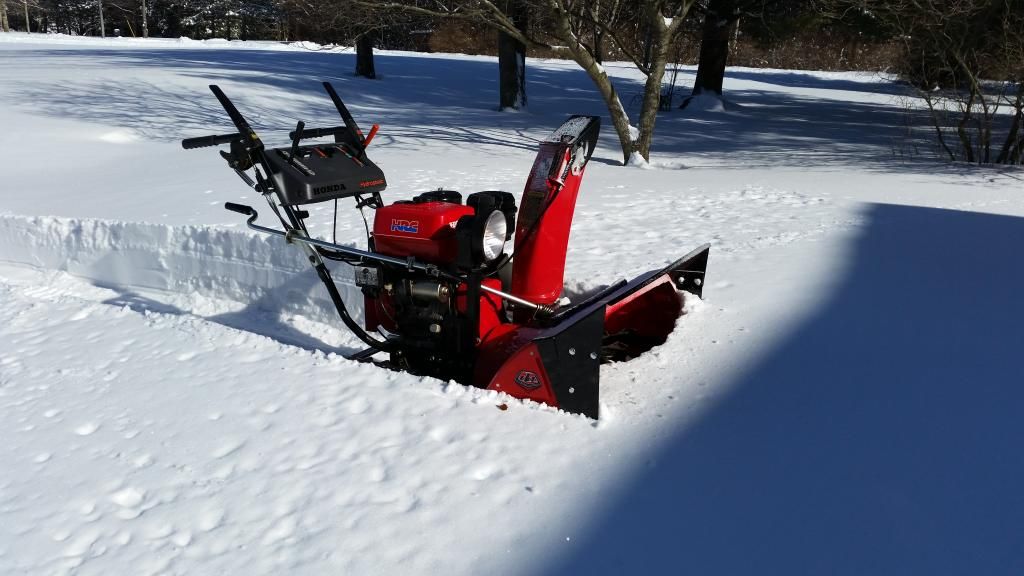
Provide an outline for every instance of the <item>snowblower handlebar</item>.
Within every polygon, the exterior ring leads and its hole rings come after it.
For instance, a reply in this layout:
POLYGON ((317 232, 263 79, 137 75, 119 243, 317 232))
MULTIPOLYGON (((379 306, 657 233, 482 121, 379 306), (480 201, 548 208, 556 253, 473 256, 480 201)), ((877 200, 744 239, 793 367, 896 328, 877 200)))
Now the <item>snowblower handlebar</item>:
POLYGON ((224 208, 230 211, 252 217, 256 215, 255 211, 252 207, 235 203, 229 202, 225 202, 224 208))
POLYGON ((229 143, 242 137, 237 133, 218 135, 211 135, 184 139, 180 142, 184 149, 191 149, 215 146, 229 143))

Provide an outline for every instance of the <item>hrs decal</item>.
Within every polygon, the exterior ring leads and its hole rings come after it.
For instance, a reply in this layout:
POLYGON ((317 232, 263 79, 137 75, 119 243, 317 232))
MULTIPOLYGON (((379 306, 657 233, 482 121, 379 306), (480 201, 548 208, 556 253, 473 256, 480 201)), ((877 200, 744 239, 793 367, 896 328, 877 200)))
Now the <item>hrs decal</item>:
POLYGON ((533 390, 540 387, 541 383, 540 379, 537 373, 525 370, 521 370, 516 376, 514 380, 519 386, 527 390, 533 390))
POLYGON ((390 230, 393 232, 418 233, 419 227, 419 222, 411 220, 392 219, 390 230))

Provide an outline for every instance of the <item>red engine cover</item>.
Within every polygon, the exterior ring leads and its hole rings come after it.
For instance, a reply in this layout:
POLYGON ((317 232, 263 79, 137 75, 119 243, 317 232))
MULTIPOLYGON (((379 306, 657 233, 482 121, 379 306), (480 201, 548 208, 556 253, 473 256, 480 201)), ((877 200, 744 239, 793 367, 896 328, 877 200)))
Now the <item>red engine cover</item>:
POLYGON ((399 257, 412 256, 420 260, 440 264, 453 262, 457 254, 455 231, 456 224, 461 217, 474 214, 474 209, 468 206, 446 202, 424 202, 420 203, 396 203, 377 209, 375 213, 373 232, 376 251, 382 254, 399 257))

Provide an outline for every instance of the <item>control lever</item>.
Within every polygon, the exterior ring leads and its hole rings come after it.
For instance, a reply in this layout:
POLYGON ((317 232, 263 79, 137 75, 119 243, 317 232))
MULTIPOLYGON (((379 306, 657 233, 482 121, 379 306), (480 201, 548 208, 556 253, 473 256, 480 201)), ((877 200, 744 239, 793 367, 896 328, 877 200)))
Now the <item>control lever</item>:
POLYGON ((357 166, 362 167, 366 165, 357 158, 354 154, 350 153, 347 145, 343 144, 337 144, 333 146, 340 151, 348 158, 354 162, 357 166))
POLYGON ((304 122, 300 120, 297 122, 296 129, 293 133, 292 146, 290 152, 292 158, 295 158, 298 152, 299 143, 303 137, 304 122))
POLYGON ((299 143, 303 136, 304 122, 300 120, 297 124, 296 129, 293 133, 292 145, 288 153, 279 148, 277 152, 288 161, 290 165, 308 176, 312 176, 316 174, 307 166, 300 161, 299 156, 299 143))
POLYGON ((377 133, 379 129, 379 124, 373 124, 369 133, 363 142, 363 148, 368 147, 373 139, 377 133))

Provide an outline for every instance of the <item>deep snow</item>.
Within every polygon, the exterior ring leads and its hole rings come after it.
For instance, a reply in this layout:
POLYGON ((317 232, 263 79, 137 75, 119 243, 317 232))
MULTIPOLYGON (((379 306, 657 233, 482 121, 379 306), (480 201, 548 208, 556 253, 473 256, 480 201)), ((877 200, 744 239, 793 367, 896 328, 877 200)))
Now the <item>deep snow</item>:
MULTIPOLYGON (((74 39, 0 33, 0 167, 0 573, 150 574, 277 573, 906 573, 1012 574, 1024 571, 1024 423, 1019 247, 1024 245, 1024 172, 930 163, 927 139, 906 131, 902 87, 888 78, 862 74, 729 69, 727 107, 705 106, 661 115, 652 169, 619 167, 614 135, 607 128, 584 180, 567 265, 567 293, 574 294, 663 264, 706 240, 713 244, 705 302, 694 301, 667 344, 634 361, 602 367, 602 421, 596 422, 472 389, 353 364, 334 352, 355 349, 295 249, 245 230, 223 201, 255 201, 211 150, 182 151, 177 140, 228 128, 206 84, 219 83, 267 139, 280 141, 299 118, 311 125, 335 121, 318 81, 332 80, 360 122, 383 124, 371 153, 388 174, 387 200, 438 187, 521 191, 538 140, 571 113, 603 113, 586 76, 563 61, 529 60, 530 109, 519 113, 495 112, 497 68, 491 58, 385 52, 378 56, 379 82, 351 78, 351 54, 262 43, 74 39)), ((641 79, 625 65, 608 64, 626 100, 640 90, 641 79)), ((345 208, 337 236, 360 244, 362 221, 345 208)), ((317 232, 328 235, 330 207, 324 207, 317 232)))

